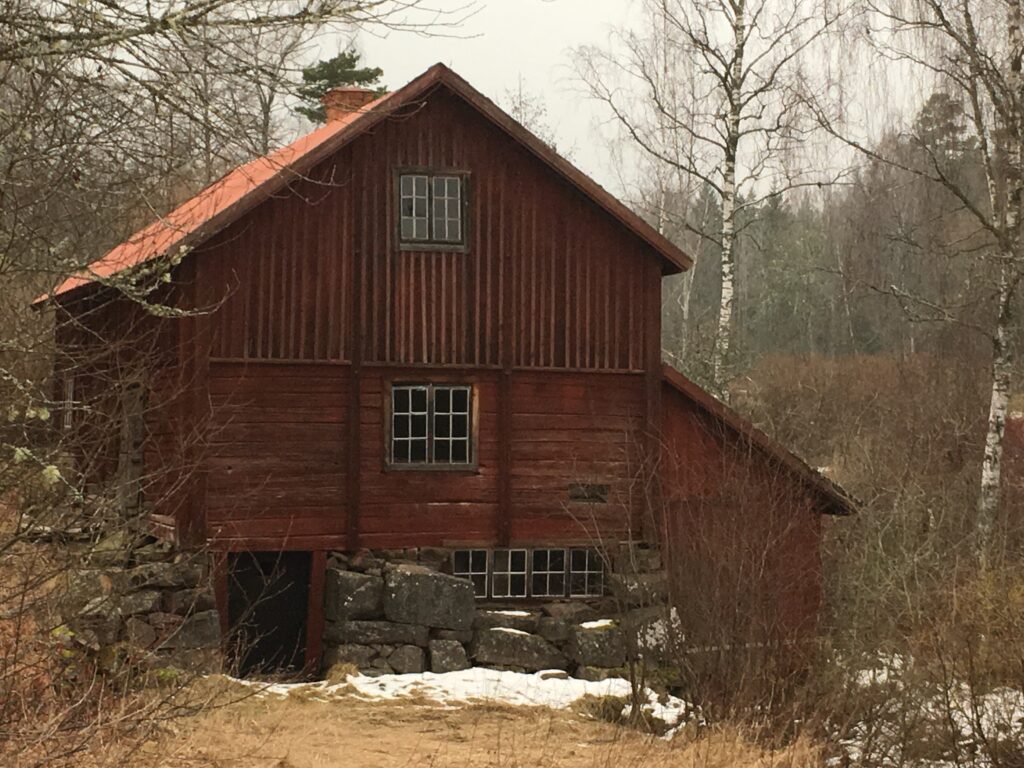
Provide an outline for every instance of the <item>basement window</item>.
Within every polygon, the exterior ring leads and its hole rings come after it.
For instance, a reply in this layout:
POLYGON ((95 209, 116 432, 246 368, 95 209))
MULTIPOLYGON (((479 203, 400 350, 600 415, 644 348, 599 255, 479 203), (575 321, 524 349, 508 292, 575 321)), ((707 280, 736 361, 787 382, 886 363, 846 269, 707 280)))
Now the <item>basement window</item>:
POLYGON ((492 588, 492 596, 496 598, 519 598, 527 596, 527 549, 511 549, 509 550, 494 550, 493 555, 492 588))
POLYGON ((467 385, 397 384, 392 386, 390 456, 392 465, 430 468, 463 467, 470 465, 472 460, 471 439, 472 388, 467 385))
POLYGON ((603 561, 598 553, 591 549, 571 549, 569 567, 569 588, 570 596, 576 597, 597 596, 603 594, 604 586, 603 582, 604 572, 603 561))
POLYGON ((501 599, 533 597, 539 598, 591 597, 604 595, 604 565, 599 553, 592 549, 538 548, 534 549, 457 549, 452 552, 452 575, 472 581, 475 597, 501 599))
POLYGON ((452 572, 454 576, 467 579, 472 582, 475 597, 484 598, 488 596, 488 551, 484 549, 468 549, 464 550, 455 550, 452 555, 452 561, 453 567, 452 572))
POLYGON ((402 246, 462 246, 465 242, 464 212, 465 208, 464 176, 456 174, 402 173, 398 175, 399 209, 399 240, 402 246))
POLYGON ((531 594, 538 597, 561 597, 565 595, 566 587, 566 549, 534 549, 532 553, 531 594))

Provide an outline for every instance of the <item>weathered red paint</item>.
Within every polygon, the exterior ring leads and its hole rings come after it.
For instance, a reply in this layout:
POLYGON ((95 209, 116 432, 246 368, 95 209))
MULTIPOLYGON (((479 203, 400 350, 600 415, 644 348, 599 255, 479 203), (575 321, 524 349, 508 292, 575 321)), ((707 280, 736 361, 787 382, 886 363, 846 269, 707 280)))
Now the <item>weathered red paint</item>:
MULTIPOLYGON (((694 531, 714 530, 708 504, 723 505, 723 467, 742 465, 788 502, 793 525, 778 535, 780 580, 804 579, 802 588, 787 592, 786 622, 799 626, 815 608, 820 580, 817 513, 849 510, 849 501, 831 484, 660 361, 660 278, 689 264, 686 256, 445 68, 435 68, 394 95, 301 141, 277 174, 258 164, 223 181, 234 197, 206 193, 190 208, 181 241, 195 247, 175 272, 175 302, 212 311, 180 320, 161 321, 176 352, 152 373, 153 408, 146 461, 161 462, 172 444, 194 477, 153 515, 183 541, 207 542, 216 550, 308 550, 322 560, 326 550, 466 544, 551 544, 638 537, 652 501, 679 564, 706 562, 710 550, 695 546, 694 531), (396 470, 387 466, 385 407, 390 382, 415 380, 472 383, 477 404, 475 465, 456 472, 396 470), (468 179, 467 247, 459 251, 413 251, 397 248, 395 171, 406 166, 464 171, 468 179), (570 502, 567 488, 579 482, 609 486, 607 505, 570 502), (646 478, 656 465, 660 491, 646 478)), ((154 258, 160 248, 144 238, 93 271, 106 274, 118 264, 154 258)), ((98 298, 75 281, 56 290, 67 312, 98 298)), ((102 310, 115 317, 132 312, 122 299, 102 310)))

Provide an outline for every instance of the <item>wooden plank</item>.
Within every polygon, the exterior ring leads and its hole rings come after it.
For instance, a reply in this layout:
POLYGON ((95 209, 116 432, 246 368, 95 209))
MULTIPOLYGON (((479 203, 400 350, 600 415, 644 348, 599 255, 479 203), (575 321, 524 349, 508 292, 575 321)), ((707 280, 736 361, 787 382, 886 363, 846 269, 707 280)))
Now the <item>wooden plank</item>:
POLYGON ((316 675, 320 670, 323 648, 323 636, 325 620, 324 615, 324 596, 326 569, 326 552, 322 550, 311 551, 311 566, 308 599, 306 636, 305 671, 307 675, 316 675))

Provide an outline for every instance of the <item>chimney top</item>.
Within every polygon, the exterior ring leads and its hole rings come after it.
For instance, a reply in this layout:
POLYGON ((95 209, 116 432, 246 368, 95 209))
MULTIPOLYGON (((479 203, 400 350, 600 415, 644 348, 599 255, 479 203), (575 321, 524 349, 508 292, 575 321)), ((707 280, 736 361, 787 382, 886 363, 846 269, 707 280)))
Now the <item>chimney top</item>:
POLYGON ((344 118, 351 113, 359 110, 377 98, 377 94, 373 90, 352 86, 344 86, 331 89, 324 93, 321 100, 325 110, 328 122, 344 118))

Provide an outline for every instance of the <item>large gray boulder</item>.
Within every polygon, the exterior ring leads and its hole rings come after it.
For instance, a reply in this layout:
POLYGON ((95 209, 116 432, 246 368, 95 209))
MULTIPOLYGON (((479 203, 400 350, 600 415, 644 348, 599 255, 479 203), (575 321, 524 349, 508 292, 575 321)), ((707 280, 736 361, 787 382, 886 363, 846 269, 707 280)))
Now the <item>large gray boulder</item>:
POLYGON ((544 613, 548 616, 571 623, 577 623, 599 618, 599 612, 593 607, 582 601, 575 600, 566 602, 557 602, 546 604, 543 608, 544 613))
POLYGON ((119 599, 119 606, 123 615, 128 616, 151 613, 160 611, 161 607, 161 592, 154 590, 146 590, 127 595, 119 599))
POLYGON ((429 648, 430 670, 436 673, 452 672, 467 669, 471 666, 467 657, 464 646, 459 641, 436 639, 429 642, 429 648))
POLYGON ((424 656, 424 652, 422 648, 412 645, 401 645, 390 654, 387 658, 388 663, 395 672, 400 674, 421 673, 425 670, 424 656))
POLYGON ((486 629, 477 632, 470 649, 470 655, 479 663, 523 668, 528 671, 538 671, 542 669, 564 669, 568 666, 565 656, 553 645, 539 636, 526 633, 519 630, 498 627, 486 629))
POLYGON ((202 578, 202 568, 199 563, 191 560, 184 560, 176 563, 156 562, 138 566, 127 571, 126 576, 128 589, 135 590, 151 587, 168 588, 185 588, 196 587, 202 578))
POLYGON ((626 663, 626 646, 622 630, 611 621, 596 621, 572 627, 568 648, 569 655, 580 665, 592 667, 620 667, 626 663))
POLYGON ((325 591, 325 617, 327 621, 344 621, 356 619, 368 619, 379 618, 383 609, 383 582, 380 577, 346 570, 328 569, 326 574, 325 591))
POLYGON ((385 575, 384 612, 387 619, 396 622, 455 630, 466 630, 472 627, 475 610, 475 601, 472 585, 469 581, 433 571, 420 566, 402 565, 389 570, 385 575))
POLYGON ((180 650, 205 649, 218 647, 220 640, 220 624, 218 612, 213 610, 197 613, 185 619, 177 629, 162 643, 161 647, 180 650))
POLYGON ((428 644, 429 632, 428 627, 409 624, 401 624, 383 621, 370 621, 355 620, 326 624, 325 636, 328 641, 341 644, 377 645, 384 644, 406 644, 424 647, 428 644))
POLYGON ((557 644, 561 644, 567 641, 570 635, 570 624, 565 621, 548 616, 542 616, 539 621, 537 630, 537 634, 550 642, 557 644))

